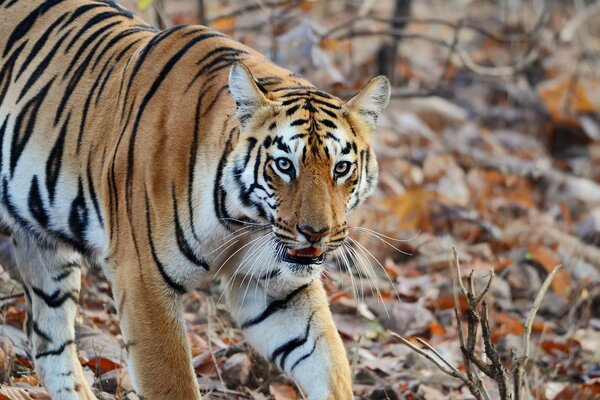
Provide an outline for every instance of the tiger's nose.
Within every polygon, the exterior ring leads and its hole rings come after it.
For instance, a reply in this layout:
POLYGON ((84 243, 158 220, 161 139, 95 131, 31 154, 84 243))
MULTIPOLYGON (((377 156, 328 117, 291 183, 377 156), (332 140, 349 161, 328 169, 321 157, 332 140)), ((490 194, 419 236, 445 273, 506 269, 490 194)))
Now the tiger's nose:
POLYGON ((315 228, 306 225, 302 226, 297 225, 297 229, 308 241, 312 243, 316 243, 320 241, 320 240, 331 232, 331 228, 327 227, 317 230, 315 228))

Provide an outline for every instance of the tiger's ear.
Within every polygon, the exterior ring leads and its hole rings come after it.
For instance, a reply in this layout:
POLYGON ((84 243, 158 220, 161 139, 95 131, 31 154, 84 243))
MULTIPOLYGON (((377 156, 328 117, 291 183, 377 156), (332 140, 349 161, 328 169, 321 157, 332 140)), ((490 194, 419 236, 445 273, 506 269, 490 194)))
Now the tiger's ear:
POLYGON ((372 79, 353 97, 342 106, 346 112, 354 114, 364 122, 370 129, 374 129, 378 118, 381 113, 386 107, 389 101, 391 89, 389 81, 386 76, 381 75, 372 79))
POLYGON ((257 110, 264 106, 268 105, 269 101, 258 87, 250 71, 240 62, 235 62, 231 68, 229 78, 229 89, 232 96, 236 103, 236 113, 241 124, 243 125, 250 120, 257 110))

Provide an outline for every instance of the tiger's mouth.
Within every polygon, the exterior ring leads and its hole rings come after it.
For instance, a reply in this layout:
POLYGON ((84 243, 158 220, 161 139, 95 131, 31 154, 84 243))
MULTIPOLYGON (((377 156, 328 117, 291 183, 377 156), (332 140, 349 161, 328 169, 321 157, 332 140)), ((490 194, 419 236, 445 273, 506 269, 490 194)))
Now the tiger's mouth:
POLYGON ((304 265, 319 264, 323 263, 325 257, 325 253, 322 249, 310 246, 310 247, 298 249, 293 249, 289 248, 283 255, 282 260, 291 263, 304 265))

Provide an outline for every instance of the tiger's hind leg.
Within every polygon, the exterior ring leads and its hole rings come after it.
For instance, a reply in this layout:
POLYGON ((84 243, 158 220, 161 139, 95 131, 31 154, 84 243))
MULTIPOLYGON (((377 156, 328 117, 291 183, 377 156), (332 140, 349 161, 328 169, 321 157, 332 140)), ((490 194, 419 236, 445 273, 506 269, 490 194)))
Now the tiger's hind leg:
POLYGON ((96 399, 85 380, 77 354, 74 325, 77 309, 81 275, 80 264, 83 257, 72 250, 64 247, 39 245, 32 237, 17 234, 13 236, 16 252, 17 265, 22 278, 22 282, 27 299, 27 311, 26 330, 31 343, 36 372, 53 400, 87 400, 96 399))

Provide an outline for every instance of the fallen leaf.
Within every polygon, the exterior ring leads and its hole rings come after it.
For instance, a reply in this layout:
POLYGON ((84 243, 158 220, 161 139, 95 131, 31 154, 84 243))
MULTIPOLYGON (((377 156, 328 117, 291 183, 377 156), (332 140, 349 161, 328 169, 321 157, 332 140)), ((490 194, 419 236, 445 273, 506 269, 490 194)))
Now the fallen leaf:
POLYGON ((430 214, 434 204, 438 201, 439 195, 435 192, 431 190, 423 188, 410 188, 404 194, 382 201, 394 214, 398 219, 398 228, 408 230, 426 230, 431 224, 431 218, 430 214))
MULTIPOLYGON (((455 296, 452 294, 443 294, 434 299, 427 299, 426 307, 431 310, 447 310, 455 308, 455 296)), ((468 306, 466 298, 462 294, 458 296, 459 303, 459 307, 460 311, 464 313, 468 306)))
POLYGON ((572 117, 574 113, 593 113, 597 111, 597 107, 591 100, 587 93, 588 90, 595 90, 595 85, 584 85, 579 79, 568 77, 561 77, 553 81, 547 82, 539 86, 538 91, 540 97, 546 106, 554 122, 572 121, 577 123, 572 117))
POLYGON ((21 388, 6 386, 0 387, 0 396, 4 396, 9 400, 51 400, 50 396, 47 393, 44 389, 38 388, 21 388))
MULTIPOLYGON (((562 259, 551 249, 542 245, 532 244, 527 247, 527 252, 525 257, 528 261, 532 261, 542 266, 547 273, 550 273, 557 265, 562 264, 562 259)), ((556 274, 551 284, 551 287, 554 292, 565 300, 568 300, 571 287, 571 277, 570 272, 566 269, 562 267, 556 274)))
POLYGON ((545 340, 540 343, 540 346, 546 353, 551 354, 560 353, 567 354, 571 354, 575 349, 579 349, 581 346, 576 340, 570 339, 565 342, 560 342, 549 340, 545 340))
POLYGON ((569 385, 556 396, 553 400, 570 400, 574 399, 581 400, 597 400, 600 396, 600 382, 593 382, 595 383, 583 384, 579 384, 569 385))
POLYGON ((98 376, 110 371, 121 368, 121 365, 107 358, 101 357, 97 357, 88 361, 86 365, 98 376))
POLYGON ((492 319, 496 322, 497 326, 492 332, 491 339, 493 343, 497 343, 500 338, 504 336, 509 334, 516 335, 521 335, 525 332, 524 325, 522 322, 502 312, 497 312, 492 319))
POLYGON ((270 393, 274 398, 276 400, 297 400, 298 398, 295 389, 289 385, 281 383, 272 383, 269 387, 270 393))

